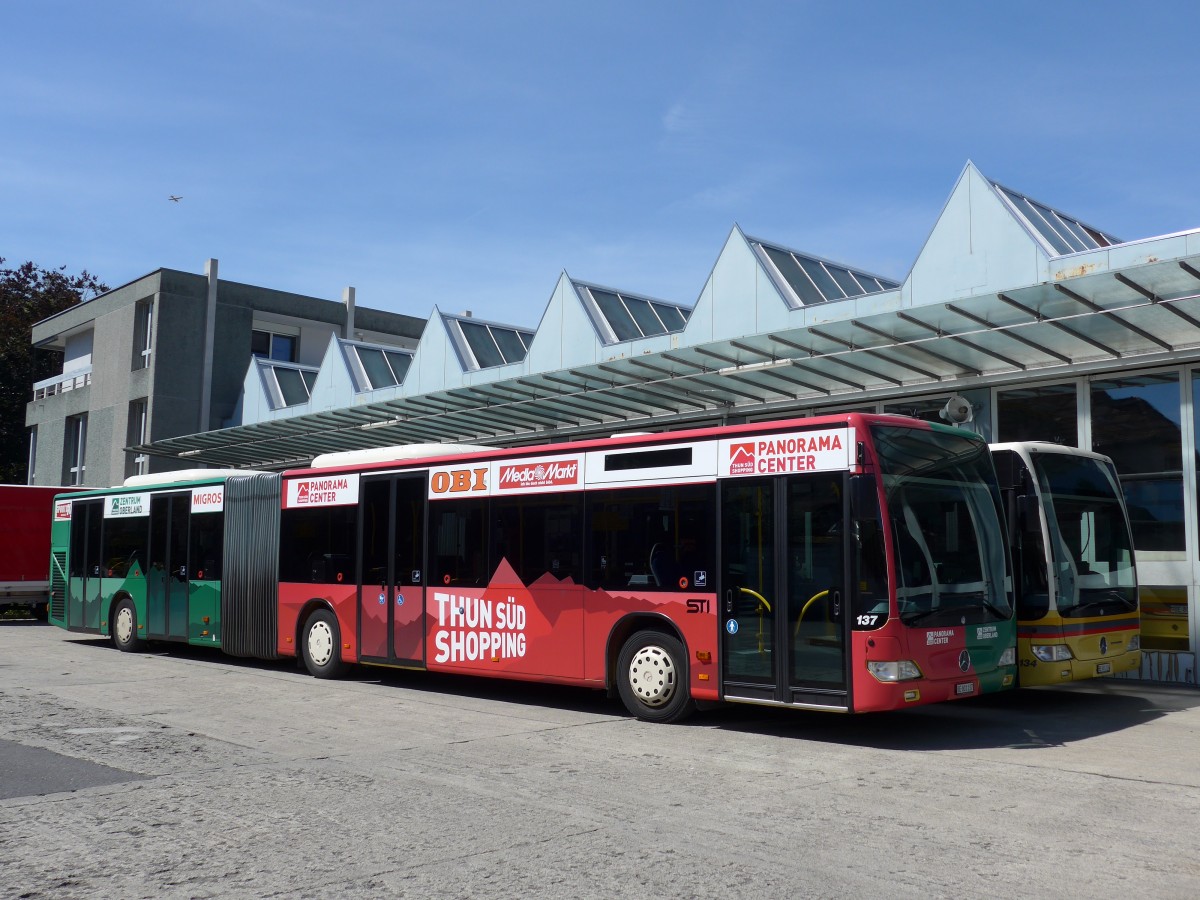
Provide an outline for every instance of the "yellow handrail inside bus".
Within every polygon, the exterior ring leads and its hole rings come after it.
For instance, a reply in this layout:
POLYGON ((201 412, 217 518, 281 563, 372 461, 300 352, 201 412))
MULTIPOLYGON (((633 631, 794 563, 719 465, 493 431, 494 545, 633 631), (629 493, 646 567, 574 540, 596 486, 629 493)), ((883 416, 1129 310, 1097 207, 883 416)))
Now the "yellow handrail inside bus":
POLYGON ((771 605, 762 595, 748 588, 743 587, 739 587, 739 591, 750 595, 756 598, 762 606, 764 606, 769 613, 771 610, 771 605))
POLYGON ((758 630, 757 634, 758 646, 758 652, 761 654, 765 653, 765 646, 763 622, 764 614, 764 610, 771 613, 771 606, 764 596, 748 588, 743 587, 739 587, 739 591, 750 595, 756 598, 760 602, 757 609, 758 617, 758 630))
POLYGON ((806 601, 797 619, 794 633, 794 637, 798 636, 801 623, 806 612, 813 603, 829 594, 829 590, 827 589, 816 594, 806 601))

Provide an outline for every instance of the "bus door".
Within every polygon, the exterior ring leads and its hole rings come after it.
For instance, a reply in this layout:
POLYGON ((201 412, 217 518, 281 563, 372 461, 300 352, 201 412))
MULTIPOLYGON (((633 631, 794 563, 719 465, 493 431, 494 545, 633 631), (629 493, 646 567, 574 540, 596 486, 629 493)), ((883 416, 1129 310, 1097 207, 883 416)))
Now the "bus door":
POLYGON ((359 529, 361 558, 359 591, 360 653, 365 660, 424 666, 424 582, 426 474, 420 474, 363 478, 360 508, 361 521, 359 529))
POLYGON ((188 548, 191 502, 191 490, 153 495, 150 501, 150 533, 149 566, 146 572, 147 609, 146 637, 152 638, 186 640, 188 636, 188 602, 190 590, 188 559, 188 548))
POLYGON ((73 502, 70 532, 69 578, 66 617, 67 627, 72 630, 99 631, 101 600, 102 552, 101 535, 105 500, 91 500, 73 502))
POLYGON ((722 572, 723 689, 724 697, 848 709, 847 668, 846 524, 845 472, 832 472, 765 478, 723 480, 721 498, 722 572))

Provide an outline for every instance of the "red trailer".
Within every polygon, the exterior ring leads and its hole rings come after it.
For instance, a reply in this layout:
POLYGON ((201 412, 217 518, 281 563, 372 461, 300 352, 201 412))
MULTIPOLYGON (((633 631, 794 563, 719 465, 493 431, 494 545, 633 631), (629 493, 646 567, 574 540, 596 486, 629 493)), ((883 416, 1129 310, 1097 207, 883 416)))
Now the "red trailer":
POLYGON ((50 538, 55 495, 69 489, 53 486, 0 485, 0 611, 13 607, 28 607, 38 619, 46 619, 49 588, 50 538))

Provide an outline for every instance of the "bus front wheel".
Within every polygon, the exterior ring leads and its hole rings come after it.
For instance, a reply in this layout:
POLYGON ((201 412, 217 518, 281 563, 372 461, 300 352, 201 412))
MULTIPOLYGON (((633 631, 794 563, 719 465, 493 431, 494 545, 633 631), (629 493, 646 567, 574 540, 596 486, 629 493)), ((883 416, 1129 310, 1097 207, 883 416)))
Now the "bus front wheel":
POLYGON ((111 635, 114 646, 122 652, 132 652, 142 649, 143 643, 137 633, 138 628, 136 611, 132 600, 125 598, 119 602, 113 614, 111 624, 111 635))
POLYGON ((342 674, 345 668, 340 651, 340 633, 336 617, 327 609, 318 609, 307 619, 304 629, 302 644, 303 661, 309 673, 317 678, 335 678, 342 674))
POLYGON ((636 632, 624 645, 618 659, 618 691, 625 706, 637 718, 650 722, 669 723, 681 721, 694 711, 695 705, 690 696, 685 648, 681 642, 672 636, 654 631, 636 632))

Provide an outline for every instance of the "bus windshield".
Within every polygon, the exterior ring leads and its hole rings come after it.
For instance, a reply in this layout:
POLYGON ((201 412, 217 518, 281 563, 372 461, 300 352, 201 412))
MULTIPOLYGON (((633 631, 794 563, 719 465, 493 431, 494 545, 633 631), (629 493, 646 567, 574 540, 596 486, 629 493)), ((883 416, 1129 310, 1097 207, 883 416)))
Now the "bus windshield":
POLYGON ((931 431, 876 425, 872 432, 881 467, 894 548, 899 618, 908 626, 929 627, 1010 620, 1013 610, 1009 588, 998 492, 987 446, 980 440, 935 426, 931 431))
POLYGON ((1050 554, 1057 579, 1057 610, 1064 617, 1094 616, 1132 611, 1137 608, 1136 580, 1131 538, 1121 506, 1120 489, 1113 471, 1104 461, 1089 457, 1037 452, 1032 458, 1049 529, 1050 554))

